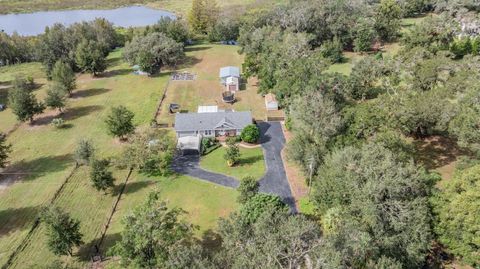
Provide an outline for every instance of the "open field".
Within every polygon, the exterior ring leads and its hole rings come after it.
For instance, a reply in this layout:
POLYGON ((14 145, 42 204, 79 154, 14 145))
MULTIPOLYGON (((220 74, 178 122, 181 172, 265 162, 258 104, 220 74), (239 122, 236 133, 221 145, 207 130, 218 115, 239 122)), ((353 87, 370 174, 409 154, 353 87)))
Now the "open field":
POLYGON ((211 44, 202 44, 187 48, 186 52, 188 60, 187 66, 180 69, 179 72, 189 72, 198 75, 195 81, 171 81, 167 91, 167 95, 157 119, 158 123, 171 125, 174 121, 174 114, 169 113, 169 103, 179 104, 181 112, 196 112, 199 105, 217 105, 222 109, 233 109, 237 111, 251 110, 255 119, 265 119, 267 112, 265 106, 263 97, 257 93, 256 80, 250 79, 244 87, 245 89, 236 93, 237 102, 232 105, 222 102, 222 96, 223 86, 220 84, 218 76, 220 68, 226 66, 236 66, 241 67, 243 60, 243 55, 238 54, 239 47, 234 46, 211 44))
POLYGON ((251 176, 257 179, 259 179, 264 175, 265 171, 265 163, 262 148, 254 148, 252 149, 240 148, 241 157, 240 158, 238 164, 233 167, 229 167, 224 159, 224 155, 226 151, 226 147, 220 147, 207 155, 202 157, 200 162, 200 166, 205 169, 209 171, 231 176, 239 180, 247 176, 251 176))
MULTIPOLYGON (((47 205, 74 167, 72 153, 79 138, 90 138, 94 143, 99 157, 112 157, 119 153, 123 145, 108 135, 104 123, 106 115, 112 106, 123 105, 135 113, 134 123, 140 127, 148 125, 169 78, 169 72, 153 77, 135 76, 121 58, 121 50, 117 50, 109 56, 109 69, 98 78, 93 78, 89 75, 80 75, 77 80, 77 89, 69 100, 67 109, 62 116, 66 121, 68 127, 64 129, 56 129, 49 124, 52 119, 59 116, 56 111, 47 110, 44 114, 37 116, 33 125, 22 124, 8 136, 8 142, 12 144, 11 164, 0 174, 0 264, 4 264, 10 255, 24 239, 42 207, 47 205)), ((185 177, 180 177, 171 179, 159 178, 147 179, 143 176, 134 174, 121 201, 119 210, 112 220, 112 225, 107 235, 107 243, 117 239, 121 229, 120 220, 123 215, 145 198, 147 193, 154 188, 159 188, 173 206, 179 206, 190 212, 189 219, 200 227, 199 236, 205 231, 214 229, 219 216, 225 216, 236 208, 236 191, 185 177)), ((90 185, 86 168, 80 168, 66 185, 54 204, 64 208, 81 221, 85 244, 80 249, 79 255, 70 260, 72 264, 85 262, 92 240, 97 239, 110 211, 115 197, 110 194, 97 193, 90 185)), ((33 233, 25 248, 14 260, 13 267, 24 267, 23 261, 28 261, 30 265, 44 265, 56 258, 45 248, 44 228, 41 224, 33 233)), ((4 87, 1 94, 5 95, 15 73, 26 73, 35 77, 39 84, 46 84, 40 64, 34 63, 0 69, 0 82, 4 87)), ((0 130, 8 130, 15 125, 15 120, 10 109, 0 113, 0 130)), ((125 171, 115 171, 117 178, 117 185, 123 182, 126 175, 125 171)), ((34 92, 41 100, 45 95, 47 86, 44 85, 34 92)))
MULTIPOLYGON (((81 220, 81 231, 85 244, 81 246, 78 252, 78 259, 82 262, 88 262, 94 240, 98 238, 109 213, 120 189, 122 183, 127 175, 127 171, 115 171, 114 176, 116 180, 117 187, 106 194, 96 191, 91 185, 88 173, 89 169, 86 167, 80 167, 70 179, 61 193, 53 204, 70 213, 72 217, 81 220)), ((45 245, 47 240, 45 233, 45 225, 41 224, 31 237, 27 246, 16 258, 12 264, 12 268, 20 268, 33 267, 50 263, 58 258, 48 250, 45 245)), ((71 263, 79 263, 74 258, 71 263)))
MULTIPOLYGON (((88 9, 107 9, 125 6, 142 4, 153 8, 162 9, 174 12, 179 15, 186 16, 191 7, 192 0, 107 0, 0 0, 0 14, 13 13, 25 13, 37 11, 54 10, 88 9)), ((235 8, 240 8, 247 5, 256 4, 278 2, 284 2, 284 0, 275 1, 271 0, 257 1, 259 0, 216 0, 220 7, 227 10, 235 8)))
MULTIPOLYGON (((24 237, 37 215, 39 209, 48 202, 70 172, 74 164, 72 153, 78 140, 85 137, 93 140, 99 156, 112 156, 121 149, 121 145, 107 135, 104 124, 105 116, 111 106, 123 104, 136 113, 135 122, 140 125, 148 123, 155 109, 156 104, 168 76, 161 76, 154 78, 139 77, 131 74, 126 65, 120 59, 120 51, 115 51, 109 58, 110 67, 101 78, 92 79, 89 75, 80 75, 77 84, 78 88, 68 102, 68 109, 62 117, 66 120, 69 128, 61 129, 56 129, 49 124, 52 118, 57 117, 56 111, 48 111, 37 117, 33 125, 23 124, 8 137, 8 142, 13 145, 13 154, 11 154, 11 165, 4 170, 1 177, 2 189, 0 193, 0 214, 7 214, 11 217, 0 218, 0 264, 4 263, 8 256, 24 237), (136 87, 141 83, 142 88, 136 87)), ((11 111, 7 110, 0 114, 1 119, 12 117, 11 111)), ((36 91, 37 97, 45 96, 45 86, 36 91)), ((9 126, 1 128, 8 130, 9 126)))

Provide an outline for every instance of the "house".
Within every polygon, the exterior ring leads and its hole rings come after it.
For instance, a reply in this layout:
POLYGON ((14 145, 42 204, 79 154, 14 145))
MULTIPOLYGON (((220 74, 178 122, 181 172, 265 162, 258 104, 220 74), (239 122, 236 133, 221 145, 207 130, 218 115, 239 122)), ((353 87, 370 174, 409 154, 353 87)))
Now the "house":
POLYGON ((271 93, 270 93, 266 95, 265 96, 265 103, 267 111, 279 110, 278 109, 278 102, 275 95, 271 93))
POLYGON ((219 77, 222 85, 226 85, 227 81, 227 78, 232 77, 237 78, 237 81, 240 77, 240 70, 238 67, 228 66, 229 67, 224 67, 220 69, 219 77))
POLYGON ((253 122, 252 115, 250 111, 235 112, 231 111, 224 111, 222 112, 200 113, 177 113, 175 117, 175 130, 178 138, 193 136, 212 137, 231 136, 235 136, 239 135, 245 127, 253 122))

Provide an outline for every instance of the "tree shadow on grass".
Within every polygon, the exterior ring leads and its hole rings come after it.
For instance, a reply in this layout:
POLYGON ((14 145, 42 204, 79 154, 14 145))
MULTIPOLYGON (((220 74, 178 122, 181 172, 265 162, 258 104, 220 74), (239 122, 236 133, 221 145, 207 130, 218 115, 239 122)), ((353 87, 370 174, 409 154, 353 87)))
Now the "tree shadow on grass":
POLYGON ((189 68, 194 66, 202 62, 202 59, 198 58, 194 56, 186 56, 184 59, 177 67, 179 69, 189 68))
POLYGON ((1 83, 0 85, 0 103, 2 104, 6 104, 7 102, 8 96, 8 92, 10 88, 11 87, 5 87, 1 86, 1 83))
POLYGON ((423 165, 428 169, 436 169, 447 165, 452 163, 456 161, 459 156, 466 155, 470 155, 470 153, 465 150, 461 149, 454 140, 446 137, 440 136, 434 136, 421 140, 417 140, 413 142, 416 151, 415 157, 416 161, 423 165))
POLYGON ((39 212, 40 208, 37 206, 33 207, 11 208, 0 210, 0 237, 7 235, 12 232, 22 229, 28 229, 28 224, 32 223, 35 219, 39 212))
POLYGON ((187 46, 184 51, 187 52, 191 52, 207 50, 213 48, 210 46, 205 45, 203 46, 194 46, 196 47, 191 46, 187 46))
POLYGON ((106 93, 112 90, 108 89, 102 88, 93 88, 91 89, 79 90, 74 92, 71 94, 71 98, 75 99, 76 98, 84 98, 102 94, 106 93))
POLYGON ((84 261, 90 261, 92 256, 99 254, 103 257, 107 256, 107 251, 117 243, 121 238, 121 233, 116 233, 114 234, 106 234, 103 240, 99 246, 101 238, 96 238, 92 240, 81 245, 78 249, 76 254, 79 260, 84 261))
POLYGON ((222 240, 221 236, 217 233, 210 229, 207 229, 202 235, 201 240, 200 238, 200 243, 203 247, 205 249, 209 252, 212 253, 216 253, 220 249, 222 244, 222 240))
POLYGON ((53 119, 58 118, 62 118, 65 120, 69 121, 73 120, 89 115, 89 114, 102 109, 103 107, 104 106, 94 105, 91 105, 87 106, 70 108, 65 112, 61 114, 56 113, 51 115, 43 116, 41 116, 35 119, 31 126, 40 126, 47 125, 51 123, 53 119))
POLYGON ((126 68, 124 69, 118 69, 106 71, 98 75, 100 76, 97 77, 102 78, 110 78, 110 77, 126 75, 131 73, 134 71, 131 69, 126 68))
MULTIPOLYGON (((135 182, 128 182, 126 186, 123 194, 129 194, 134 193, 142 189, 154 184, 154 182, 152 181, 139 181, 135 182)), ((120 192, 123 187, 123 183, 115 186, 113 191, 112 194, 112 195, 116 196, 119 195, 120 192)))
POLYGON ((258 156, 253 156, 245 158, 240 158, 239 162, 237 163, 241 166, 244 165, 248 165, 253 164, 262 160, 263 160, 263 156, 257 155, 258 156))
POLYGON ((72 158, 72 154, 65 154, 66 155, 40 157, 36 159, 25 161, 26 160, 21 160, 10 165, 5 168, 3 172, 0 173, 0 181, 11 181, 13 182, 21 180, 33 180, 37 178, 41 177, 47 174, 52 173, 63 171, 73 164, 72 158))

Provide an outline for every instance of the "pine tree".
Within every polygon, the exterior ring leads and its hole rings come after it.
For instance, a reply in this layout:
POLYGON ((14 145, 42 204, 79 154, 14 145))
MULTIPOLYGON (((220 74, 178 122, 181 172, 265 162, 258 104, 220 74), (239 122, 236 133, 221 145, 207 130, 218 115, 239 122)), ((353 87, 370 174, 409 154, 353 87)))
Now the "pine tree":
POLYGON ((54 83, 47 91, 47 96, 45 100, 45 104, 53 109, 58 109, 61 114, 62 110, 66 105, 65 91, 64 91, 62 86, 57 83, 54 83))
POLYGON ((105 56, 103 53, 102 48, 97 42, 84 40, 78 45, 76 52, 76 62, 80 69, 85 72, 90 73, 95 76, 99 73, 103 72, 106 68, 106 61, 105 56))
POLYGON ((95 189, 100 190, 106 191, 109 187, 110 188, 114 186, 114 181, 115 179, 113 177, 112 172, 108 171, 109 161, 104 159, 102 160, 93 160, 91 165, 91 169, 90 176, 92 182, 95 189))
POLYGON ((108 127, 109 132, 114 136, 119 137, 121 140, 125 139, 125 136, 133 133, 135 129, 133 122, 134 113, 130 111, 124 106, 120 106, 116 107, 113 107, 110 113, 107 118, 106 122, 108 127))
POLYGON ((43 210, 41 214, 41 220, 47 225, 48 247, 55 255, 68 255, 72 256, 72 250, 74 246, 78 246, 83 243, 82 240, 82 235, 80 232, 80 222, 70 217, 69 214, 56 207, 51 207, 43 210))
POLYGON ((59 88, 64 90, 66 94, 70 95, 73 90, 75 89, 76 85, 75 79, 75 75, 70 65, 62 60, 58 60, 55 64, 52 71, 52 80, 57 83, 59 88))
POLYGON ((28 120, 31 124, 33 121, 33 117, 37 114, 42 113, 45 108, 44 104, 37 101, 33 93, 32 93, 27 89, 20 87, 15 87, 8 92, 8 101, 9 105, 13 111, 19 121, 24 122, 28 120))

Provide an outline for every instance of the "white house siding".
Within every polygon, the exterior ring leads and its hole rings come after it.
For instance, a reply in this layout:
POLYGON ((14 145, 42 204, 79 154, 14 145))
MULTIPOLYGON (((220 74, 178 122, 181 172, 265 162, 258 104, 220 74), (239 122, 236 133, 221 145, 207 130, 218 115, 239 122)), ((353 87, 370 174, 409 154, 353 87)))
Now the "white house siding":
POLYGON ((184 131, 180 132, 177 132, 177 136, 178 138, 182 137, 191 136, 195 136, 196 134, 196 132, 194 131, 184 131))
POLYGON ((278 110, 278 103, 276 102, 267 102, 266 105, 266 109, 270 111, 277 110, 278 110))

